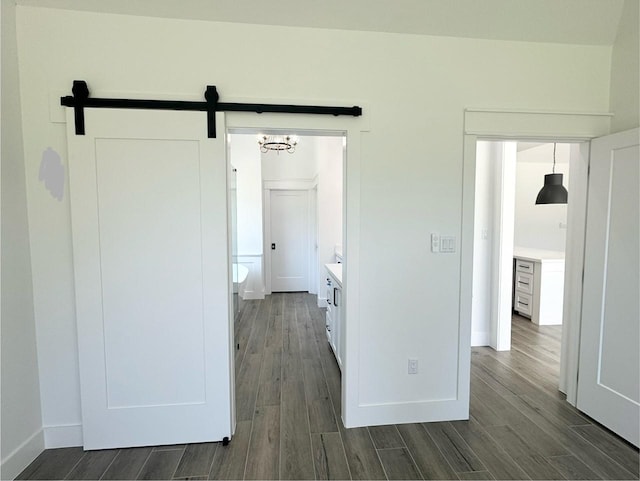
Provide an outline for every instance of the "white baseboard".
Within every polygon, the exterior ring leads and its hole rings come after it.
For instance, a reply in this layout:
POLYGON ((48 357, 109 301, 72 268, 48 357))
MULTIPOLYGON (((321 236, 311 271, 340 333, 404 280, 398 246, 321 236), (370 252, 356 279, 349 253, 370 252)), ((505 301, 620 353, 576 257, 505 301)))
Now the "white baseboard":
POLYGON ((264 292, 260 292, 250 291, 245 290, 242 294, 242 296, 241 296, 243 300, 260 300, 265 298, 265 296, 264 292))
POLYGON ((48 426, 44 426, 44 433, 45 447, 48 449, 55 448, 70 447, 83 446, 82 424, 74 424, 72 425, 48 426))
POLYGON ((44 434, 43 429, 40 429, 31 436, 12 452, 2 460, 0 467, 0 479, 5 480, 13 480, 19 474, 45 449, 44 434))
POLYGON ((482 346, 490 346, 490 332, 472 332, 471 337, 471 347, 482 346))
POLYGON ((434 422, 469 419, 469 406, 467 401, 450 399, 441 401, 426 401, 374 404, 361 404, 351 411, 349 422, 345 427, 349 428, 379 425, 434 422))

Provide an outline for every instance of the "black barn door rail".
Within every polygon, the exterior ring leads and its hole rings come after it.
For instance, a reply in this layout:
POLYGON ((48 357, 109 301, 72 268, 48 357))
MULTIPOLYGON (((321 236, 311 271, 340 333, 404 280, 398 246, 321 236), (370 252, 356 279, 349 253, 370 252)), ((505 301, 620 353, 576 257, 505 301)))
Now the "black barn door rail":
POLYGON ((362 108, 358 106, 346 107, 270 104, 240 103, 231 103, 219 102, 219 96, 215 86, 207 86, 204 96, 206 101, 155 100, 102 98, 91 98, 86 82, 82 80, 74 80, 72 90, 73 95, 61 97, 61 106, 74 107, 76 135, 85 135, 84 108, 110 108, 133 109, 200 111, 207 112, 208 138, 216 138, 215 112, 221 111, 230 112, 236 112, 314 114, 362 116, 362 108))

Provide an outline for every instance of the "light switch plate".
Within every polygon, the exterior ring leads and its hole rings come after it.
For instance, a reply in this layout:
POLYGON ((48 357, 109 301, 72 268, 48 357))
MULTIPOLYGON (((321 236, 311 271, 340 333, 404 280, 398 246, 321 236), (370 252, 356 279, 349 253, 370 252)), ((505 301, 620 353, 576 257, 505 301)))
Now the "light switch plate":
POLYGON ((440 238, 439 234, 435 233, 431 233, 431 252, 436 253, 440 252, 440 238))
POLYGON ((440 241, 440 252, 445 253, 452 253, 456 252, 456 236, 441 236, 440 241))
POLYGON ((417 374, 418 372, 418 361, 419 360, 410 358, 408 361, 408 374, 417 374))

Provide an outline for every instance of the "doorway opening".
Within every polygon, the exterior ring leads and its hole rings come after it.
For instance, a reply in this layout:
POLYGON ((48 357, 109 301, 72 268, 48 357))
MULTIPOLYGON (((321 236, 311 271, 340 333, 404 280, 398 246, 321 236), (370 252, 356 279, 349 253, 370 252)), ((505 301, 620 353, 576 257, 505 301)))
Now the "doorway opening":
POLYGON ((297 138, 295 153, 273 151, 261 152, 257 140, 264 135, 282 135, 284 131, 269 129, 230 129, 229 134, 229 159, 234 171, 231 194, 232 217, 237 219, 237 235, 232 249, 233 263, 247 268, 248 274, 244 284, 237 286, 241 300, 262 299, 273 292, 306 292, 318 295, 318 307, 326 307, 326 299, 322 287, 325 279, 324 264, 335 262, 336 254, 342 257, 344 205, 344 176, 346 137, 344 132, 297 130, 288 130, 285 134, 297 138))
POLYGON ((543 185, 544 176, 553 172, 563 174, 563 184, 570 192, 580 189, 579 178, 574 180, 570 173, 575 169, 579 170, 582 161, 579 143, 557 142, 554 167, 554 142, 486 141, 478 140, 476 147, 476 175, 475 184, 473 297, 472 304, 472 346, 491 346, 496 352, 496 358, 520 374, 526 373, 530 381, 547 386, 552 392, 562 390, 561 362, 565 345, 563 319, 570 315, 564 304, 565 278, 575 277, 582 268, 582 263, 570 262, 565 266, 565 254, 579 226, 579 213, 585 209, 584 205, 573 206, 571 201, 581 202, 581 196, 569 194, 569 204, 535 205, 536 197, 543 185), (512 351, 503 356, 500 351, 512 351))
MULTIPOLYGON (((287 355, 278 358, 276 344, 285 342, 282 352, 291 338, 298 338, 304 350, 304 336, 317 337, 319 349, 326 329, 328 342, 338 360, 340 349, 331 344, 324 310, 328 307, 327 266, 343 260, 345 205, 346 131, 256 128, 230 128, 228 132, 228 157, 232 174, 229 185, 232 244, 231 249, 234 274, 234 297, 239 303, 235 310, 236 392, 237 419, 241 422, 254 413, 244 405, 263 401, 266 379, 272 375, 271 388, 280 383, 280 368, 285 377, 287 355), (295 139, 295 152, 263 150, 258 142, 266 135, 295 139), (256 318, 250 333, 244 321, 250 314, 256 318), (292 312, 296 315, 297 333, 290 332, 292 312), (273 362, 273 372, 265 372, 265 363, 273 362), (259 335, 265 338, 263 345, 258 346, 255 340, 259 335), (262 318, 266 326, 257 327, 262 318), (261 363, 253 362, 262 355, 261 363)), ((327 367, 319 363, 314 366, 321 371, 327 367)), ((331 325, 333 331, 339 331, 341 326, 331 325)), ((303 357, 295 363, 305 364, 303 357)), ((340 312, 346 310, 340 301, 340 312)), ((340 403, 339 395, 334 401, 340 403)))

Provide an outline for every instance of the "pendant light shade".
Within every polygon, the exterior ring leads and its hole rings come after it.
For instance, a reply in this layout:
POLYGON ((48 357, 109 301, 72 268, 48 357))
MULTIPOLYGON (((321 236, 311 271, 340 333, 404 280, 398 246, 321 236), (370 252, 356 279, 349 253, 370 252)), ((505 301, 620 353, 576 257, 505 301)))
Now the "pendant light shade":
POLYGON ((544 184, 537 196, 535 203, 536 205, 541 204, 567 204, 568 194, 566 188, 562 185, 563 177, 563 173, 555 173, 556 153, 556 143, 554 143, 553 158, 553 173, 544 175, 544 184))
POLYGON ((566 188, 562 185, 563 173, 553 173, 544 175, 544 185, 538 194, 536 199, 535 204, 567 204, 568 194, 566 188))

